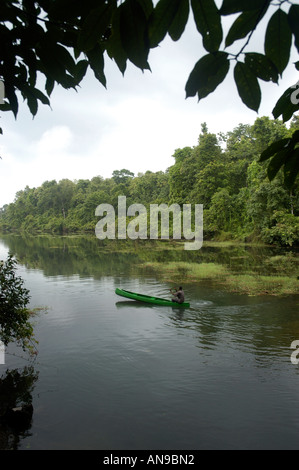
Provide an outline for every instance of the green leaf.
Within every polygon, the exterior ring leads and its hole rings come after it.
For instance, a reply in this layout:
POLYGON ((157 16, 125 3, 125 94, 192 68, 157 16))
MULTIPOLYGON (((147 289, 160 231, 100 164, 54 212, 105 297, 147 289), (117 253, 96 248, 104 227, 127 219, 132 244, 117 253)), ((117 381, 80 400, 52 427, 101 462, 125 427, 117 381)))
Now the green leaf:
POLYGON ((22 64, 19 64, 18 70, 17 75, 18 73, 18 80, 20 80, 24 83, 27 82, 27 71, 26 67, 22 64))
POLYGON ((298 60, 295 64, 296 69, 299 71, 299 62, 298 60))
POLYGON ((225 47, 227 47, 234 43, 235 41, 246 37, 257 25, 264 15, 266 10, 252 10, 250 11, 246 11, 242 13, 238 17, 232 25, 227 35, 225 42, 225 47))
POLYGON ((267 174, 270 181, 272 181, 280 169, 284 164, 285 163, 287 154, 287 150, 283 150, 279 152, 275 154, 275 155, 271 160, 268 166, 267 170, 267 174))
POLYGON ((85 19, 83 24, 82 29, 78 37, 78 48, 83 51, 87 51, 93 49, 97 43, 101 38, 104 34, 108 27, 111 22, 111 16, 113 9, 111 3, 103 3, 99 7, 92 9, 88 15, 85 19))
POLYGON ((298 177, 299 169, 299 148, 297 148, 287 156, 287 159, 284 166, 284 182, 289 189, 290 189, 294 186, 297 175, 298 177))
POLYGON ((36 83, 37 76, 37 72, 36 69, 31 67, 29 70, 29 84, 34 87, 36 83))
POLYGON ((297 129, 293 134, 291 140, 291 144, 292 142, 293 147, 295 147, 295 145, 299 144, 299 129, 297 129))
POLYGON ((265 53, 268 58, 273 62, 281 76, 282 74, 288 64, 290 56, 290 52, 292 40, 292 32, 289 25, 288 20, 288 15, 280 9, 273 14, 268 23, 265 38, 265 53))
POLYGON ((76 65, 74 76, 75 79, 77 84, 79 84, 82 80, 86 73, 88 65, 88 61, 86 60, 80 60, 76 65))
POLYGON ((8 111, 12 111, 10 104, 7 102, 2 103, 4 104, 0 104, 0 111, 4 112, 8 111))
POLYGON ((49 77, 47 77, 45 88, 48 95, 49 96, 50 96, 54 88, 55 82, 56 81, 49 77))
POLYGON ((181 36, 185 29, 187 21, 188 21, 189 13, 189 0, 182 0, 179 5, 179 7, 175 16, 174 17, 172 22, 168 29, 168 32, 170 36, 173 41, 177 41, 181 36))
POLYGON ((27 100, 27 104, 31 113, 33 117, 36 115, 38 108, 38 102, 36 97, 33 92, 33 89, 25 84, 23 88, 22 89, 22 96, 27 100))
POLYGON ((120 11, 120 35, 123 48, 127 54, 128 57, 131 62, 142 70, 150 68, 147 60, 149 51, 147 23, 147 19, 143 9, 137 0, 127 0, 119 7, 120 11))
POLYGON ((108 54, 111 59, 114 59, 118 67, 122 74, 125 74, 127 59, 127 55, 123 47, 121 39, 120 30, 120 8, 115 10, 112 19, 111 35, 106 45, 106 49, 108 54))
POLYGON ((103 53, 100 46, 96 45, 94 48, 86 53, 90 66, 92 69, 96 78, 97 78, 104 87, 106 87, 106 78, 104 72, 104 62, 103 53))
POLYGON ((20 48, 19 55, 22 59, 23 63, 27 65, 29 73, 30 80, 30 85, 35 86, 37 75, 38 62, 35 54, 33 50, 29 49, 27 44, 25 48, 21 42, 20 48))
POLYGON ((58 45, 56 45, 55 50, 52 50, 56 57, 56 60, 71 74, 73 74, 75 70, 75 62, 73 58, 66 48, 62 46, 58 45))
POLYGON ((283 117, 283 121, 286 122, 292 117, 295 112, 299 110, 299 100, 296 104, 298 93, 298 89, 293 87, 289 87, 283 94, 279 99, 276 104, 272 111, 272 113, 275 119, 279 118, 281 116, 283 117))
POLYGON ((38 110, 38 100, 42 102, 42 103, 46 105, 50 105, 49 99, 38 89, 34 87, 29 86, 25 83, 21 91, 23 96, 27 101, 28 106, 32 115, 35 116, 38 110))
POLYGON ((149 33, 150 47, 152 48, 157 47, 162 40, 163 40, 169 29, 180 8, 182 1, 185 3, 184 0, 163 0, 159 0, 152 13, 149 20, 149 33))
POLYGON ((186 93, 186 98, 198 94, 199 100, 205 97, 214 91, 217 87, 225 78, 229 70, 230 63, 228 59, 228 54, 224 52, 218 52, 213 54, 208 54, 201 58, 196 64, 189 77, 185 87, 186 93))
POLYGON ((291 30, 295 37, 295 45, 299 53, 299 26, 298 28, 299 22, 299 5, 292 5, 288 13, 288 22, 290 26, 291 30))
POLYGON ((198 31, 202 35, 204 48, 209 52, 219 51, 218 50, 222 41, 223 35, 221 22, 221 18, 217 7, 214 0, 204 0, 200 1, 196 0, 191 0, 191 2, 194 18, 198 31))
POLYGON ((16 95, 14 86, 13 86, 9 83, 5 81, 5 91, 6 97, 9 102, 10 108, 12 111, 16 119, 18 112, 18 100, 16 95))
POLYGON ((274 178, 279 170, 284 164, 284 181, 287 187, 290 188, 294 185, 295 180, 299 171, 299 148, 296 148, 299 142, 299 130, 296 130, 293 134, 291 138, 284 138, 271 144, 261 155, 259 161, 262 162, 272 157, 267 169, 267 173, 270 180, 274 178))
POLYGON ((147 19, 149 18, 152 13, 153 9, 153 4, 152 0, 138 0, 139 3, 143 9, 145 15, 147 19))
MULTIPOLYGON (((46 0, 45 2, 45 7, 49 14, 48 13, 49 18, 55 21, 61 21, 64 19, 70 19, 75 18, 82 15, 82 0, 64 0, 52 1, 51 3, 46 0)), ((44 6, 40 0, 40 4, 44 9, 44 6)), ((87 3, 89 2, 84 2, 87 3)))
POLYGON ((280 151, 284 150, 288 148, 288 144, 291 142, 291 138, 285 138, 271 144, 268 148, 263 151, 260 157, 259 162, 262 162, 268 159, 275 154, 280 151))
POLYGON ((257 112, 259 108, 261 100, 261 92, 260 87, 258 81, 256 77, 252 72, 248 65, 244 63, 238 62, 234 69, 234 77, 237 87, 239 95, 245 105, 249 108, 257 112))
POLYGON ((228 15, 236 13, 243 11, 243 12, 247 11, 252 10, 262 9, 269 5, 271 0, 223 0, 222 7, 221 5, 220 11, 221 15, 228 15))
POLYGON ((245 63, 256 76, 261 79, 265 81, 273 81, 274 83, 278 83, 278 72, 276 68, 272 62, 265 55, 257 53, 245 53, 245 63))
POLYGON ((70 68, 73 72, 75 65, 74 61, 66 49, 52 42, 47 42, 46 38, 40 42, 36 50, 37 54, 40 59, 40 65, 39 63, 40 70, 44 73, 46 77, 56 81, 64 86, 66 79, 66 70, 70 68))
POLYGON ((32 95, 27 94, 27 103, 31 113, 33 117, 36 115, 38 108, 38 102, 36 98, 32 95))
POLYGON ((34 87, 29 87, 32 92, 33 95, 44 104, 50 106, 50 102, 48 98, 38 89, 34 87))

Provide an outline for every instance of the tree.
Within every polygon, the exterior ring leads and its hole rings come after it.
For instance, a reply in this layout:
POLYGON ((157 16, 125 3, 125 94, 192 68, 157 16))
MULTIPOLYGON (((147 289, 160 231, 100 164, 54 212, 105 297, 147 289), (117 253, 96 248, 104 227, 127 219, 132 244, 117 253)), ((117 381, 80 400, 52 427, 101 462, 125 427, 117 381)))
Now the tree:
POLYGON ((212 196, 211 206, 206 213, 207 217, 207 223, 210 230, 219 231, 223 230, 225 231, 229 231, 232 229, 233 205, 233 198, 229 194, 228 190, 226 189, 221 189, 212 196))
POLYGON ((191 201, 197 204, 199 200, 203 204, 205 208, 209 207, 212 199, 216 192, 222 188, 228 187, 229 177, 230 176, 227 170, 228 168, 224 162, 215 161, 211 160, 203 169, 198 172, 195 185, 190 196, 191 201))
POLYGON ((169 168, 170 203, 175 202, 181 204, 185 202, 189 202, 188 199, 190 192, 194 186, 196 179, 197 167, 197 163, 195 158, 193 149, 189 147, 186 147, 182 149, 176 149, 173 156, 175 159, 175 164, 169 168))
MULTIPOLYGON (((186 97, 198 96, 199 101, 215 91, 227 76, 233 63, 234 69, 234 79, 238 93, 245 106, 258 112, 262 97, 259 80, 278 83, 289 62, 292 45, 299 51, 299 6, 291 1, 279 0, 275 3, 270 0, 223 0, 220 9, 214 0, 160 0, 154 5, 152 0, 38 0, 3 0, 1 6, 0 35, 1 46, 0 65, 0 76, 5 83, 6 101, 0 106, 2 111, 11 110, 17 117, 18 109, 18 90, 26 101, 32 114, 37 114, 39 102, 48 105, 53 88, 58 84, 67 89, 78 87, 90 67, 102 85, 107 86, 104 69, 106 56, 115 61, 120 71, 124 75, 128 60, 142 70, 149 69, 149 54, 151 49, 159 46, 167 34, 176 42, 183 35, 191 10, 206 52, 195 65, 186 83, 186 97), (270 18, 265 28, 264 53, 248 50, 252 37, 267 12, 270 18), (37 87, 37 77, 44 76, 46 94, 37 87), (225 37, 223 25, 232 14, 233 21, 225 37), (236 54, 235 45, 238 40, 244 41, 236 54)), ((263 161, 271 158, 277 168, 283 167, 286 184, 292 187, 299 170, 299 132, 294 132, 292 138, 273 147, 261 156, 263 161)), ((273 118, 282 117, 285 123, 299 110, 298 92, 295 85, 286 90, 273 108, 273 118)), ((294 65, 299 71, 299 61, 294 65)))
POLYGON ((63 216, 63 219, 65 219, 71 204, 71 200, 74 192, 74 183, 68 179, 64 179, 60 181, 59 182, 57 186, 57 195, 56 197, 57 201, 57 205, 63 216))
POLYGON ((252 134, 252 129, 250 125, 239 124, 233 131, 227 133, 223 138, 226 144, 225 155, 225 160, 226 170, 228 174, 227 179, 229 182, 230 193, 238 193, 240 189, 246 186, 247 178, 247 169, 249 165, 256 157, 255 139, 252 134))
POLYGON ((165 203, 169 198, 169 192, 168 175, 160 171, 155 173, 147 170, 145 174, 140 173, 137 177, 131 179, 130 184, 129 190, 131 198, 135 204, 139 202, 143 204, 148 205, 154 203, 165 203))
POLYGON ((114 170, 112 174, 112 177, 116 184, 122 184, 120 183, 127 184, 129 180, 133 177, 134 177, 134 173, 126 169, 121 169, 123 170, 114 170))
POLYGON ((262 233, 265 241, 272 243, 278 243, 281 245, 287 245, 291 246, 299 243, 299 222, 298 217, 292 214, 288 213, 284 211, 274 211, 272 219, 272 224, 271 228, 265 228, 262 233))
POLYGON ((6 261, 0 261, 0 340, 6 345, 11 342, 16 341, 25 350, 33 350, 34 339, 32 323, 29 322, 31 313, 27 308, 30 299, 29 292, 24 286, 24 281, 20 277, 16 275, 16 262, 10 254, 6 261))
POLYGON ((197 160, 198 170, 203 170, 207 164, 214 160, 217 163, 222 160, 222 150, 220 146, 216 135, 212 133, 208 132, 208 129, 206 123, 201 124, 201 132, 198 139, 198 145, 194 148, 194 152, 196 160, 197 160))

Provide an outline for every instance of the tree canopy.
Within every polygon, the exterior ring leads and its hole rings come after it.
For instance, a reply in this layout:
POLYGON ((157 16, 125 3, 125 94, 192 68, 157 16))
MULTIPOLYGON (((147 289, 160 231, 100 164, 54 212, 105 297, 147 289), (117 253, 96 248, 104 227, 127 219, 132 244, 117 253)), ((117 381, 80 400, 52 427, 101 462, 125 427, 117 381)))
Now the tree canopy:
MULTIPOLYGON (((260 80, 277 84, 290 60, 292 47, 299 51, 299 5, 289 0, 223 0, 221 7, 213 0, 160 0, 155 3, 151 0, 34 0, 3 0, 1 4, 0 29, 1 50, 0 55, 0 76, 5 86, 6 100, 0 106, 1 111, 12 111, 17 117, 19 102, 17 91, 23 96, 33 116, 37 113, 39 103, 50 105, 50 95, 57 84, 67 89, 78 87, 90 67, 102 85, 106 87, 105 60, 109 58, 115 61, 121 73, 125 73, 128 61, 143 70, 150 69, 149 58, 150 50, 160 45, 167 34, 175 41, 179 40, 184 31, 191 12, 206 53, 198 60, 190 74, 186 84, 186 97, 197 96, 199 101, 208 96, 223 82, 232 66, 237 91, 242 101, 248 108, 258 111, 262 97, 260 80), (264 31, 264 54, 250 49, 250 41, 261 21, 268 12, 270 17, 264 31), (45 90, 40 90, 37 86, 38 75, 45 78, 45 90), (232 23, 226 34, 223 25, 227 16, 232 16, 232 23), (239 40, 243 41, 238 51, 229 49, 239 40)), ((282 140, 264 152, 261 161, 270 160, 268 175, 271 180, 283 166, 286 185, 292 188, 299 170, 299 132, 295 131, 287 140, 282 140)), ((273 117, 288 122, 299 108, 296 85, 286 90, 273 108, 273 117)), ((299 71, 299 60, 294 65, 299 71)))

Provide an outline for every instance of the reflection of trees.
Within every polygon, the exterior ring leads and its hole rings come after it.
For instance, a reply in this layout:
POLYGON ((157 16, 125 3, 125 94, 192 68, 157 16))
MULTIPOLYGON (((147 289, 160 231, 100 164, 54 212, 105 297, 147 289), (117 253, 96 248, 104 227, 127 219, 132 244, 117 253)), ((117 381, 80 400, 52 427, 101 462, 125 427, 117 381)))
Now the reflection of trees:
POLYGON ((29 366, 20 371, 18 369, 8 370, 0 378, 0 450, 17 450, 21 439, 30 435, 31 421, 31 413, 26 414, 26 410, 31 408, 32 404, 32 392, 39 373, 35 372, 33 367, 29 366), (23 411, 17 411, 19 414, 17 419, 11 419, 12 409, 19 408, 23 411))
POLYGON ((269 248, 254 246, 239 245, 233 246, 214 246, 204 245, 201 250, 185 251, 182 244, 149 240, 99 240, 94 236, 32 236, 24 234, 20 236, 8 235, 1 235, 1 240, 6 244, 10 251, 21 263, 30 268, 42 269, 45 276, 61 275, 66 276, 77 274, 84 277, 89 276, 96 278, 108 275, 115 276, 121 270, 131 274, 138 274, 138 265, 148 261, 153 262, 160 262, 183 261, 201 263, 213 263, 222 264, 237 272, 256 272, 260 274, 267 274, 269 270, 274 271, 275 266, 269 266, 267 260, 283 252, 273 247, 269 248))

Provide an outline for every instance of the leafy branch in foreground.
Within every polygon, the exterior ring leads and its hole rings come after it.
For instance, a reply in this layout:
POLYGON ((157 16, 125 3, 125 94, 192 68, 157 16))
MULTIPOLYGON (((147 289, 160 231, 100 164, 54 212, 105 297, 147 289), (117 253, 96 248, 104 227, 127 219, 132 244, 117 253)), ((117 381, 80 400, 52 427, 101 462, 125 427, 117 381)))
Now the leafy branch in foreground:
MULTIPOLYGON (((292 45, 299 51, 299 5, 283 0, 223 0, 221 7, 217 7, 215 0, 160 0, 154 5, 152 0, 39 0, 3 0, 1 5, 0 30, 1 51, 0 56, 0 78, 5 82, 6 100, 0 107, 2 111, 11 110, 17 117, 18 109, 18 90, 26 101, 32 115, 36 115, 39 103, 50 105, 50 96, 57 83, 66 89, 77 88, 90 68, 99 82, 106 87, 106 78, 104 69, 106 56, 115 61, 121 73, 125 73, 128 61, 142 70, 150 69, 149 60, 150 49, 158 47, 168 33, 173 41, 178 41, 183 34, 191 12, 197 29, 202 38, 203 46, 207 53, 198 59, 186 82, 186 97, 198 96, 199 101, 214 92, 227 76, 232 63, 234 63, 234 79, 238 93, 245 106, 257 112, 263 99, 259 80, 277 84, 290 61, 292 45), (247 50, 251 39, 267 12, 271 15, 264 32, 264 53, 247 50), (225 37, 223 26, 226 17, 237 14, 225 37), (41 74, 45 79, 45 93, 37 88, 37 78, 41 74), (235 45, 240 39, 245 41, 238 53, 230 52, 228 48, 235 45), (224 47, 220 49, 224 39, 224 47)), ((289 88, 282 96, 273 110, 274 118, 281 116, 285 123, 299 108, 299 99, 291 102, 291 92, 289 88)), ((298 159, 291 165, 294 177, 286 179, 286 185, 295 180, 299 170, 299 164, 298 159)), ((299 66, 297 61, 295 66, 298 71, 299 66)))
MULTIPOLYGON (((228 74, 230 61, 236 61, 233 74, 238 93, 244 104, 249 108, 257 112, 261 104, 262 96, 259 80, 277 83, 289 63, 293 37, 295 46, 299 52, 299 5, 289 5, 288 13, 282 10, 283 1, 277 4, 277 10, 272 14, 265 30, 264 47, 264 54, 257 52, 246 52, 246 48, 249 44, 252 36, 271 4, 270 0, 239 1, 233 0, 224 0, 218 14, 224 16, 239 13, 226 35, 225 42, 226 53, 217 50, 211 51, 206 47, 203 39, 203 44, 209 54, 201 58, 192 71, 186 85, 186 97, 193 96, 197 93, 200 100, 215 90, 228 74), (245 43, 237 54, 229 54, 226 49, 238 40, 246 38, 245 43), (219 65, 212 68, 213 63, 219 65), (240 61, 243 55, 245 61, 240 61)), ((292 189, 299 171, 298 136, 296 132, 288 145, 279 155, 267 152, 261 157, 261 161, 271 158, 268 170, 270 180, 274 178, 280 168, 284 167, 285 185, 292 189)), ((284 122, 290 120, 294 113, 299 110, 299 99, 294 98, 294 86, 288 89, 280 98, 273 109, 273 115, 276 119, 282 116, 284 122)), ((203 13, 209 28, 210 35, 218 35, 219 23, 209 21, 212 16, 210 8, 215 2, 208 0, 201 3, 203 9, 194 11, 194 16, 198 15, 197 23, 202 22, 203 13)), ((298 61, 295 65, 298 71, 299 65, 298 61)))
POLYGON ((26 350, 32 353, 35 351, 34 347, 37 342, 34 338, 33 329, 30 319, 32 312, 27 308, 30 298, 29 292, 24 286, 24 282, 22 278, 16 275, 16 267, 17 263, 10 254, 6 261, 0 261, 0 339, 6 347, 11 342, 15 342, 22 347, 24 351, 26 350))
POLYGON ((299 151, 299 130, 296 130, 293 134, 291 138, 285 138, 277 141, 272 144, 261 154, 260 161, 261 162, 265 161, 272 157, 271 161, 268 167, 267 172, 270 181, 274 179, 280 168, 284 165, 284 180, 287 187, 293 187, 298 171, 299 151))

